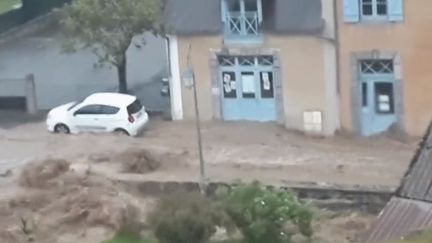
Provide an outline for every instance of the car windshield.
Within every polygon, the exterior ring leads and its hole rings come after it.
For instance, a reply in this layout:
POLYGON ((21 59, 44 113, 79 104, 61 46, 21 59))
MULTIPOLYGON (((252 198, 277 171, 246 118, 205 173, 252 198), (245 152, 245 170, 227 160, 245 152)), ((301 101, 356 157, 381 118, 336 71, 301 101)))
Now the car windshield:
POLYGON ((127 107, 128 114, 133 114, 137 113, 142 109, 142 105, 140 101, 137 99, 127 107))
POLYGON ((82 100, 78 102, 75 102, 66 110, 70 111, 71 110, 82 102, 82 100))

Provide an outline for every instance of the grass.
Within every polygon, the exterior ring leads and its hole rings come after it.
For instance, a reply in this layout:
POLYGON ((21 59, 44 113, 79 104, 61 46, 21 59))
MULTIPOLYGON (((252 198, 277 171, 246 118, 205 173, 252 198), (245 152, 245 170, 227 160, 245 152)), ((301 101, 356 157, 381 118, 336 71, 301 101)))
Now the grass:
POLYGON ((19 3, 22 1, 20 0, 0 0, 0 14, 4 13, 12 9, 14 5, 19 3))

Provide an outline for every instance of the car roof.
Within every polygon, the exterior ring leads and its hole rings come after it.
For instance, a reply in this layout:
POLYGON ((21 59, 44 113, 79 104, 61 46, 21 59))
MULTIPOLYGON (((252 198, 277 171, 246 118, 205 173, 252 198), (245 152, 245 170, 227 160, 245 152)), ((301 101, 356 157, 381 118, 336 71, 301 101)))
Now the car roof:
POLYGON ((134 102, 137 98, 134 96, 126 94, 114 93, 94 93, 86 98, 83 103, 106 105, 120 107, 127 106, 134 102))

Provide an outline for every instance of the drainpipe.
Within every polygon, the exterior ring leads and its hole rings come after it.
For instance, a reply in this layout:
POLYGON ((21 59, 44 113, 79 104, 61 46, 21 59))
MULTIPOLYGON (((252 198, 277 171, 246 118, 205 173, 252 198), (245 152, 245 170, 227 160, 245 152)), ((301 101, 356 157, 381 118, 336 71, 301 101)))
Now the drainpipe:
POLYGON ((330 43, 335 47, 335 51, 336 69, 336 86, 337 94, 340 94, 340 44, 339 33, 338 16, 338 12, 337 1, 339 0, 333 0, 333 15, 334 33, 335 31, 334 36, 330 37, 329 37, 322 35, 316 36, 319 38, 329 42, 330 43))
POLYGON ((170 58, 171 54, 170 44, 170 40, 168 36, 165 36, 166 44, 166 51, 167 57, 166 55, 168 67, 168 75, 169 77, 167 78, 171 78, 172 75, 171 70, 171 62, 170 58))
POLYGON ((340 84, 341 80, 340 70, 340 43, 339 34, 338 15, 338 7, 337 0, 333 0, 333 11, 334 15, 333 17, 335 32, 335 37, 334 35, 335 41, 336 61, 336 84, 337 94, 340 95, 340 84))

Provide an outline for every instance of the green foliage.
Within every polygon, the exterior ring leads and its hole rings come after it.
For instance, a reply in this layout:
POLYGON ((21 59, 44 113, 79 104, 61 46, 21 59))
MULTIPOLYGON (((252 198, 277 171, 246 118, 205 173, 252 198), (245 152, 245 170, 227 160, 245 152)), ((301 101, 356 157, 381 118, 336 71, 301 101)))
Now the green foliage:
POLYGON ((230 189, 218 192, 218 198, 226 212, 232 219, 245 238, 245 242, 252 243, 261 243, 265 242, 280 243, 286 243, 291 242, 291 237, 298 232, 307 237, 312 235, 311 223, 313 214, 309 208, 301 203, 294 195, 286 191, 274 189, 274 190, 267 189, 257 182, 250 184, 241 184, 230 189))
POLYGON ((0 3, 0 14, 2 14, 10 10, 12 10, 14 5, 19 3, 21 1, 19 0, 1 0, 0 3))
POLYGON ((228 218, 223 211, 218 210, 210 200, 197 193, 178 193, 161 199, 156 209, 149 217, 149 222, 157 239, 162 243, 204 243, 209 241, 216 231, 217 227, 229 227, 228 218))
POLYGON ((135 40, 135 46, 139 47, 145 44, 144 33, 150 32, 156 35, 163 34, 164 30, 162 21, 164 5, 163 0, 75 0, 67 7, 62 11, 63 15, 61 22, 64 31, 66 35, 63 51, 72 53, 79 49, 89 49, 98 58, 95 66, 99 67, 104 66, 113 66, 117 68, 120 87, 120 92, 127 92, 126 79, 126 72, 127 60, 126 53, 128 49, 135 40))
MULTIPOLYGON (((134 37, 149 31, 155 34, 162 33, 162 22, 163 4, 162 0, 75 0, 64 10, 64 17, 61 22, 67 35, 66 51, 74 51, 78 48, 90 48, 97 57, 98 55, 100 64, 111 64, 115 66, 119 65, 123 60, 126 51, 131 44, 134 37)), ((146 43, 143 39, 137 45, 146 43)))

